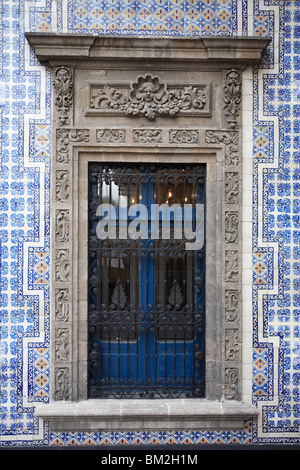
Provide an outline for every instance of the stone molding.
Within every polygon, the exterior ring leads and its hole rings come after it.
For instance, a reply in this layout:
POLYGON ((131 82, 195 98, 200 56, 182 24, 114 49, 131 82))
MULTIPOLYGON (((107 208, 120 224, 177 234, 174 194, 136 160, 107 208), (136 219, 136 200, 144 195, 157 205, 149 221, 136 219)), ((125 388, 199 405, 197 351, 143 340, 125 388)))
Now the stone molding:
MULTIPOLYGON (((74 403, 60 402, 45 407, 37 406, 35 416, 48 420, 50 429, 57 431, 94 431, 99 430, 112 431, 149 430, 153 431, 160 430, 178 430, 187 429, 191 430, 208 429, 236 429, 243 428, 245 422, 257 415, 258 411, 249 405, 214 402, 203 401, 199 407, 199 401, 194 399, 188 400, 153 400, 139 400, 137 404, 135 400, 100 400, 103 404, 93 400, 74 403)), ((63 378, 63 370, 59 376, 63 378)))

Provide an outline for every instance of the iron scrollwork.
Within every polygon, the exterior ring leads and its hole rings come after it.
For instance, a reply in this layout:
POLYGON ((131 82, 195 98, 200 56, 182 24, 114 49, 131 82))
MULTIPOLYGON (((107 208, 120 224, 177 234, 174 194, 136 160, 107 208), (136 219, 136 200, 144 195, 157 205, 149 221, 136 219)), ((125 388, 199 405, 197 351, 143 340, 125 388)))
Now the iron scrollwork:
MULTIPOLYGON (((136 397, 153 398, 204 397, 204 381, 205 357, 204 353, 205 301, 204 247, 200 250, 185 250, 185 239, 176 238, 174 227, 170 229, 169 238, 155 237, 150 229, 151 236, 135 238, 122 237, 98 239, 97 234, 97 208, 103 201, 112 203, 118 208, 125 195, 130 202, 147 203, 149 215, 151 196, 157 204, 176 205, 204 203, 205 165, 132 164, 91 163, 89 167, 89 288, 89 377, 88 386, 90 398, 131 398, 136 397), (164 204, 168 198, 169 204, 164 204), (117 365, 122 363, 122 369, 117 365)), ((132 220, 127 218, 126 229, 132 220)))

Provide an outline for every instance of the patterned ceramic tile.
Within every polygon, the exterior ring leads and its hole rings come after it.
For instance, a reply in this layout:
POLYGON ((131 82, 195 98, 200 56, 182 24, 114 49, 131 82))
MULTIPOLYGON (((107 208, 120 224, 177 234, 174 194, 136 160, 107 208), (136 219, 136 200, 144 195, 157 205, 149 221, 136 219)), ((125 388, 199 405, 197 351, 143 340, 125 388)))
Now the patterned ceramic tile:
POLYGON ((268 395, 268 383, 269 385, 268 376, 269 367, 268 369, 269 359, 268 348, 264 348, 254 348, 253 353, 253 396, 256 397, 267 399, 268 395))
MULTIPOLYGON (((295 122, 295 112, 299 104, 299 94, 292 79, 296 79, 297 43, 300 2, 285 2, 284 23, 279 21, 283 34, 279 36, 279 46, 277 64, 274 57, 274 66, 270 74, 263 74, 263 85, 264 95, 260 114, 262 118, 254 128, 254 158, 257 163, 254 167, 257 175, 263 183, 263 192, 261 212, 262 241, 266 244, 273 245, 277 253, 273 258, 273 280, 269 288, 271 293, 260 297, 255 295, 257 302, 257 313, 262 315, 262 325, 259 332, 259 315, 255 324, 254 338, 262 338, 254 349, 253 374, 253 396, 255 401, 267 401, 271 404, 262 406, 263 433, 267 433, 273 440, 278 432, 294 433, 299 425, 299 385, 296 378, 299 372, 299 287, 295 283, 299 266, 299 227, 298 208, 294 206, 295 196, 293 182, 298 186, 299 176, 299 129, 295 122), (273 119, 272 134, 269 122, 273 119), (273 363, 272 367, 267 367, 268 362, 273 363), (273 134, 276 128, 277 137, 273 134)), ((258 246, 253 258, 262 257, 255 264, 254 269, 257 273, 253 280, 263 285, 266 281, 265 272, 268 264, 265 260, 265 250, 260 250, 258 246)), ((274 14, 267 20, 265 11, 260 14, 256 14, 254 20, 254 33, 260 35, 265 35, 264 30, 274 27, 274 14)), ((255 426, 254 437, 258 440, 259 428, 255 426)), ((282 3, 279 8, 283 14, 282 3)))
POLYGON ((212 431, 205 432, 197 431, 185 432, 187 431, 177 432, 169 432, 165 431, 157 432, 129 432, 85 433, 65 433, 61 434, 51 433, 51 444, 56 445, 95 445, 134 444, 146 445, 165 444, 182 444, 183 446, 189 444, 218 444, 241 443, 246 444, 251 441, 251 423, 246 423, 244 430, 236 432, 232 431, 222 431, 218 432, 212 431))
POLYGON ((174 36, 183 35, 206 35, 219 34, 228 35, 234 32, 233 26, 236 22, 235 6, 236 0, 190 0, 141 0, 137 2, 132 0, 110 1, 68 0, 69 24, 71 30, 79 32, 96 32, 100 34, 119 34, 170 35, 174 36))
POLYGON ((68 445, 161 444, 279 442, 299 442, 300 412, 300 353, 299 216, 300 176, 299 172, 300 56, 300 1, 275 0, 77 0, 0 0, 1 42, 0 67, 0 233, 1 421, 0 445, 68 445), (261 67, 254 70, 253 95, 253 211, 252 296, 253 302, 252 399, 261 412, 261 420, 247 423, 242 431, 236 431, 73 433, 52 433, 34 417, 34 406, 49 399, 50 374, 49 353, 49 234, 50 227, 49 182, 51 153, 50 72, 40 65, 25 44, 24 29, 41 32, 54 31, 103 34, 157 35, 161 36, 216 35, 220 36, 252 34, 259 37, 271 36, 274 40, 267 50, 261 67))
POLYGON ((253 282, 255 285, 264 286, 268 284, 269 264, 269 256, 268 252, 264 252, 260 251, 261 252, 257 252, 253 253, 253 282))

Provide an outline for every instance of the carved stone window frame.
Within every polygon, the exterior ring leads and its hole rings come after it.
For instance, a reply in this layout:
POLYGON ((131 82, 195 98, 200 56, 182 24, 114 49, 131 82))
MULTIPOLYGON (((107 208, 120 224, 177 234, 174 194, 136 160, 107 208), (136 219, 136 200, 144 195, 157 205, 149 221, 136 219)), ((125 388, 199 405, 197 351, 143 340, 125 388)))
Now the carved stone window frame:
POLYGON ((53 144, 51 178, 52 191, 51 202, 51 319, 51 401, 36 408, 36 415, 48 421, 51 429, 56 431, 158 429, 238 428, 258 413, 243 396, 242 385, 243 364, 241 343, 242 339, 241 279, 242 275, 241 231, 242 139, 240 124, 242 71, 249 64, 258 63, 269 40, 256 38, 143 39, 133 38, 102 38, 86 35, 60 35, 27 33, 26 37, 41 62, 45 62, 52 68, 53 98, 52 140, 53 144), (88 162, 97 161, 155 161, 205 163, 207 167, 206 266, 206 390, 205 399, 156 400, 91 400, 87 398, 87 244, 88 162), (210 85, 184 87, 182 83, 173 87, 180 98, 181 108, 174 104, 171 86, 149 70, 186 70, 197 66, 218 73, 223 84, 222 103, 218 104, 222 118, 218 127, 190 126, 184 120, 184 113, 207 118, 212 115, 210 85), (118 62, 124 66, 124 58, 144 72, 131 81, 130 90, 127 83, 116 90, 112 83, 108 85, 102 84, 96 95, 96 110, 91 108, 93 81, 88 84, 88 97, 81 127, 74 117, 76 108, 80 102, 80 92, 76 85, 77 70, 85 67, 109 69, 118 62), (147 80, 157 94, 149 106, 137 92, 147 80), (155 126, 155 117, 167 115, 168 125, 155 126), (106 125, 107 115, 117 115, 116 126, 106 125), (134 113, 141 116, 143 122, 127 116, 134 113), (91 124, 90 118, 97 115, 97 121, 91 124), (145 124, 145 119, 151 120, 151 127, 145 124))

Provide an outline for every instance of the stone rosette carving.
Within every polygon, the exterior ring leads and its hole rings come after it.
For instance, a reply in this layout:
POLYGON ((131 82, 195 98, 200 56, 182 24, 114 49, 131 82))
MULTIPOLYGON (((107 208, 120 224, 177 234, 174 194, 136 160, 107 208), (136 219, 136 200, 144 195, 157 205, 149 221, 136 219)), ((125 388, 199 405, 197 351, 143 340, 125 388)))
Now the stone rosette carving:
POLYGON ((150 120, 154 120, 158 116, 175 116, 182 111, 195 111, 204 109, 207 103, 207 94, 206 87, 202 87, 188 86, 180 88, 170 88, 156 76, 147 73, 146 75, 137 77, 136 81, 130 84, 130 89, 117 89, 106 84, 101 88, 92 92, 90 99, 90 107, 99 110, 110 110, 123 112, 128 116, 144 116, 150 120))
POLYGON ((237 126, 237 117, 239 113, 241 106, 241 92, 242 80, 240 72, 238 70, 232 69, 226 75, 224 90, 225 114, 230 128, 235 129, 237 126))
POLYGON ((61 66, 56 68, 54 72, 54 77, 53 84, 55 95, 54 103, 57 108, 58 112, 59 120, 59 125, 61 126, 70 124, 70 120, 68 115, 73 103, 73 74, 71 69, 65 66, 61 66))

